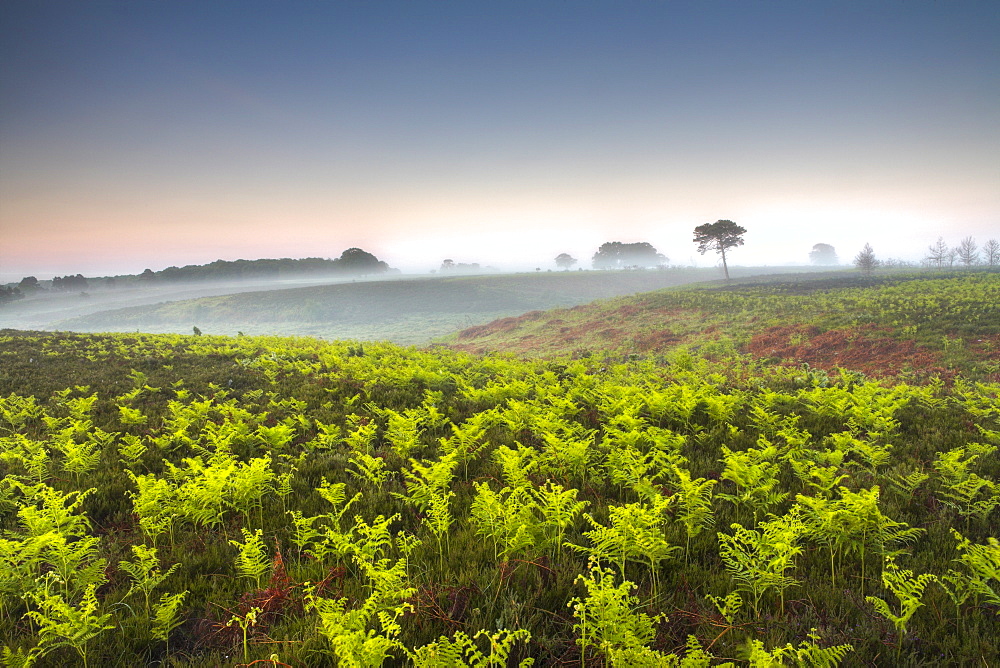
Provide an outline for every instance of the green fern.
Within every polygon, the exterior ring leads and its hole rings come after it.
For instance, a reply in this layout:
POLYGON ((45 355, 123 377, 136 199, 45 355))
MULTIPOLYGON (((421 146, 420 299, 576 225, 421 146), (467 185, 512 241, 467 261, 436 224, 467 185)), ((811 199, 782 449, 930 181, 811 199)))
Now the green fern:
POLYGON ((735 494, 717 493, 717 497, 732 502, 737 508, 750 507, 754 524, 761 512, 766 511, 780 503, 790 495, 785 492, 776 491, 780 481, 777 476, 779 469, 778 464, 774 461, 778 455, 777 449, 773 446, 762 449, 751 448, 745 451, 733 451, 722 445, 724 470, 720 477, 733 483, 737 488, 735 494))
POLYGON ((71 647, 80 654, 85 668, 88 664, 87 645, 91 640, 105 631, 115 628, 110 622, 111 615, 98 613, 99 604, 96 598, 96 585, 92 584, 86 588, 79 606, 73 606, 61 597, 57 595, 29 592, 28 597, 38 609, 29 611, 25 614, 37 625, 39 642, 32 652, 36 654, 36 658, 41 658, 53 650, 66 646, 71 647))
MULTIPOLYGON (((480 668, 488 666, 507 667, 510 652, 515 642, 530 640, 530 633, 523 629, 512 631, 503 629, 491 634, 485 630, 481 630, 471 637, 459 630, 451 638, 443 636, 436 641, 406 653, 416 668, 480 668), (490 647, 489 654, 482 652, 475 641, 484 637, 488 639, 490 647)), ((534 664, 534 659, 528 657, 517 664, 518 668, 526 668, 534 664)))
POLYGON ((845 644, 826 647, 821 647, 817 642, 820 638, 814 627, 808 635, 809 640, 802 641, 797 648, 790 643, 784 646, 766 650, 763 642, 755 639, 750 640, 747 646, 747 657, 749 664, 752 668, 774 668, 786 665, 785 659, 790 659, 795 665, 810 668, 834 668, 843 662, 848 653, 854 651, 853 645, 845 644))
POLYGON ((234 540, 229 541, 231 545, 237 547, 239 551, 235 560, 236 570, 240 576, 254 580, 257 588, 261 588, 263 575, 270 569, 270 561, 262 537, 262 532, 259 528, 253 533, 243 527, 242 531, 244 539, 244 543, 234 540))
POLYGON ((347 460, 356 468, 352 469, 347 469, 348 474, 360 481, 364 481, 373 486, 376 490, 381 489, 389 475, 383 458, 373 456, 365 452, 356 452, 347 460))
POLYGON ((883 584, 898 600, 900 609, 899 614, 894 613, 888 603, 881 598, 869 596, 865 599, 872 604, 878 613, 893 623, 900 636, 899 648, 901 648, 908 623, 916 611, 923 606, 922 597, 925 589, 930 583, 938 580, 937 575, 926 573, 915 576, 912 571, 901 569, 895 564, 893 557, 887 557, 882 575, 883 584))
POLYGON ((166 643, 166 655, 169 656, 169 636, 183 621, 179 616, 179 611, 184 599, 189 592, 186 590, 177 594, 162 594, 159 603, 154 605, 153 623, 152 630, 153 637, 166 643))
POLYGON ((799 582, 785 572, 795 567, 795 558, 803 551, 799 541, 805 532, 805 526, 795 512, 760 525, 760 530, 748 529, 737 523, 731 524, 732 534, 718 533, 719 553, 727 569, 737 584, 737 590, 751 593, 754 615, 759 617, 759 604, 764 593, 772 588, 781 594, 782 612, 784 601, 784 590, 799 582))
POLYGON ((131 548, 136 561, 119 561, 119 567, 130 575, 132 583, 126 597, 137 590, 143 593, 145 608, 148 614, 150 608, 150 596, 153 590, 175 571, 179 568, 179 564, 174 564, 168 567, 166 571, 161 570, 155 547, 151 548, 141 545, 135 545, 131 548))
POLYGON ((626 562, 631 561, 646 564, 651 571, 654 598, 657 594, 658 570, 661 562, 672 557, 681 548, 669 545, 664 533, 665 513, 670 501, 662 496, 654 505, 639 503, 608 507, 609 523, 606 527, 589 514, 583 514, 584 518, 593 526, 593 530, 582 532, 591 543, 590 547, 572 545, 575 549, 586 552, 598 559, 608 559, 618 565, 621 576, 625 577, 626 562))
POLYGON ((586 587, 586 597, 574 597, 568 604, 578 622, 573 627, 578 634, 577 643, 581 649, 581 666, 586 665, 588 651, 592 648, 607 656, 615 651, 634 649, 648 645, 655 636, 654 623, 660 619, 637 611, 638 598, 629 594, 636 586, 627 580, 616 586, 614 572, 610 569, 602 568, 596 558, 591 557, 587 574, 578 576, 577 581, 586 587))
POLYGON ((713 525, 714 519, 712 507, 712 492, 717 481, 700 478, 693 480, 690 471, 681 468, 675 464, 671 468, 677 487, 675 494, 678 507, 678 518, 685 527, 687 538, 685 556, 686 562, 690 555, 690 539, 700 534, 702 530, 713 525))

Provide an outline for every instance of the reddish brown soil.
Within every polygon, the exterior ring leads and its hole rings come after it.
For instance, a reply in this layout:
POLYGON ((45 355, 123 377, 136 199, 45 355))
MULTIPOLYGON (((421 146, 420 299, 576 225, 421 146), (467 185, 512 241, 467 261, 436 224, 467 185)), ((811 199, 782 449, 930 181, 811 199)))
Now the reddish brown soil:
POLYGON ((510 317, 499 319, 483 325, 470 327, 458 333, 458 339, 472 339, 485 337, 497 333, 508 332, 518 328, 521 324, 538 319, 545 315, 545 312, 535 310, 516 317, 510 317))
POLYGON ((1000 334, 995 335, 987 335, 966 341, 969 348, 976 353, 977 357, 983 359, 1000 360, 1000 334))
POLYGON ((909 370, 921 375, 939 374, 946 377, 951 374, 944 366, 939 352, 919 345, 911 340, 902 340, 891 336, 891 330, 870 325, 849 329, 837 329, 821 332, 817 327, 806 325, 772 327, 753 337, 746 347, 746 351, 758 357, 774 358, 793 363, 805 362, 813 366, 829 370, 839 366, 874 376, 891 376, 909 370))
MULTIPOLYGON (((628 304, 609 311, 590 305, 574 306, 570 311, 591 312, 590 316, 571 320, 555 317, 545 320, 545 313, 535 311, 516 317, 506 318, 462 331, 452 348, 478 354, 498 349, 527 355, 564 352, 574 345, 611 349, 622 347, 645 353, 663 352, 690 340, 671 330, 671 323, 692 314, 681 309, 653 309, 628 304), (540 322, 541 329, 532 329, 532 334, 516 331, 530 322, 540 322), (508 334, 495 343, 484 339, 492 334, 508 334)), ((940 376, 948 380, 955 372, 945 366, 941 351, 922 346, 911 340, 897 338, 889 328, 871 325, 822 331, 813 325, 798 324, 768 328, 755 335, 745 347, 743 352, 783 364, 796 365, 803 363, 830 371, 840 367, 861 372, 871 377, 889 378, 903 375, 919 377, 940 376)), ((1000 350, 1000 334, 967 341, 965 345, 981 359, 996 359, 1000 350)), ((697 339, 713 338, 721 331, 719 325, 712 325, 697 333, 697 339)))
POLYGON ((682 339, 671 331, 665 329, 645 334, 636 338, 634 342, 638 351, 645 352, 663 351, 673 346, 681 343, 682 339))
MULTIPOLYGON (((605 311, 592 305, 573 306, 570 311, 596 311, 600 316, 573 323, 562 318, 556 317, 544 321, 542 329, 546 334, 526 334, 513 339, 509 335, 499 345, 500 349, 529 352, 532 344, 558 349, 590 337, 596 337, 599 341, 592 341, 592 345, 613 348, 625 345, 643 352, 661 351, 682 342, 681 338, 667 328, 648 331, 650 326, 666 326, 684 311, 677 309, 653 309, 632 305, 623 305, 610 311, 605 311), (637 319, 641 325, 634 328, 648 330, 638 335, 632 331, 637 319)), ((458 335, 459 342, 448 346, 454 349, 479 354, 495 348, 487 342, 476 341, 497 334, 515 333, 524 324, 542 319, 544 313, 535 311, 515 317, 505 318, 461 331, 458 335)))

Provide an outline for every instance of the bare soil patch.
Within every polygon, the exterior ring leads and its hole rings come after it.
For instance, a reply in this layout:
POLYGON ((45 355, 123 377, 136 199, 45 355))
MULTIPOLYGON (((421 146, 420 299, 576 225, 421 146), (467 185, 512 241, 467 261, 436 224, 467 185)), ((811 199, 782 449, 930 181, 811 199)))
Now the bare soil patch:
POLYGON ((873 376, 894 376, 905 371, 926 375, 937 374, 950 377, 951 373, 945 366, 940 352, 920 345, 914 341, 893 337, 891 329, 874 325, 821 331, 810 324, 772 327, 752 337, 745 351, 762 358, 774 358, 793 363, 805 363, 828 370, 838 367, 848 368, 873 376))

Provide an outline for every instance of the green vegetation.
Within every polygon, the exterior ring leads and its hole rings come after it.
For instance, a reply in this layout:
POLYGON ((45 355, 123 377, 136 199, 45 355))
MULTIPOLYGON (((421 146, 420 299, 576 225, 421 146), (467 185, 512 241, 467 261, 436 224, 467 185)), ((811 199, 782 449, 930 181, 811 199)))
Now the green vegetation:
MULTIPOLYGON (((1000 498, 1000 383, 958 375, 920 385, 867 379, 856 371, 791 368, 716 349, 705 357, 684 348, 646 358, 636 354, 524 360, 377 344, 294 339, 176 335, 24 333, 0 331, 0 635, 5 665, 342 665, 585 665, 629 666, 790 665, 990 665, 999 659, 994 638, 1000 630, 1000 558, 993 520, 1000 498)), ((877 288, 766 283, 749 288, 678 290, 643 297, 648 303, 754 313, 765 326, 784 317, 860 318, 955 337, 995 328, 996 276, 970 275, 964 279, 894 280, 877 288), (850 298, 853 313, 829 312, 850 298)))
POLYGON ((741 354, 798 365, 804 362, 829 372, 841 366, 873 376, 916 380, 939 376, 947 378, 961 372, 967 377, 1000 379, 1000 322, 995 304, 1000 303, 1000 272, 960 271, 951 273, 896 273, 870 278, 848 273, 790 278, 781 276, 750 278, 729 286, 707 285, 686 286, 543 313, 531 313, 468 329, 441 340, 456 348, 472 352, 510 352, 527 355, 578 356, 602 351, 643 356, 681 349, 718 360, 741 354))
MULTIPOLYGON (((607 271, 547 272, 482 276, 456 276, 349 283, 223 295, 115 309, 59 321, 55 327, 77 331, 137 331, 161 333, 190 333, 193 325, 212 334, 267 334, 319 336, 330 339, 385 340, 406 344, 424 344, 456 330, 529 311, 587 303, 595 299, 631 294, 713 278, 718 274, 715 269, 666 269, 641 271, 607 271)), ((10 304, 8 309, 31 304, 10 304)))

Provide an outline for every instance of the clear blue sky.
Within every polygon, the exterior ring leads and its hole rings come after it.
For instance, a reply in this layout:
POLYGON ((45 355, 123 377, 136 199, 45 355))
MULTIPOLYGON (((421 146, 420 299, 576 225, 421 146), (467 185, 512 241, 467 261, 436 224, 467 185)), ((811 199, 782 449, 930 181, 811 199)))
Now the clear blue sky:
POLYGON ((747 228, 746 246, 733 253, 734 264, 804 262, 813 243, 832 243, 846 261, 869 241, 880 256, 918 258, 939 235, 954 244, 965 235, 1000 238, 1000 2, 951 2, 620 2, 193 2, 8 0, 0 5, 0 275, 105 274, 236 258, 330 256, 357 245, 404 269, 428 270, 445 258, 507 267, 548 266, 560 251, 586 260, 603 241, 648 241, 678 264, 713 262, 696 254, 690 231, 698 224, 728 217, 747 228))

